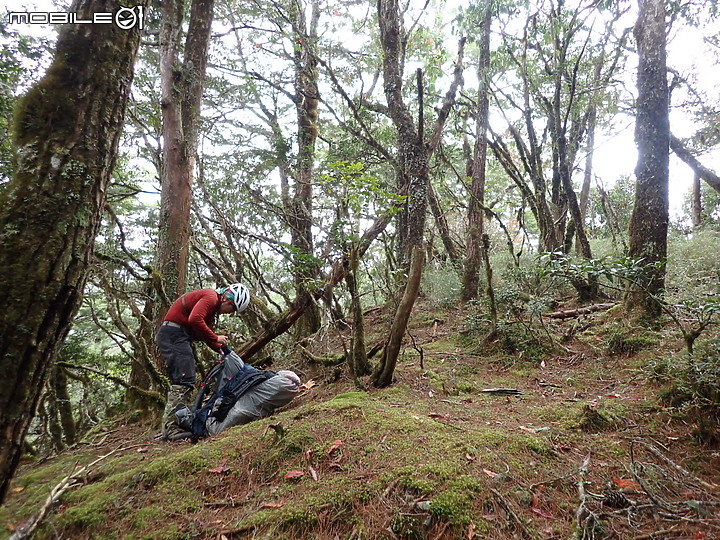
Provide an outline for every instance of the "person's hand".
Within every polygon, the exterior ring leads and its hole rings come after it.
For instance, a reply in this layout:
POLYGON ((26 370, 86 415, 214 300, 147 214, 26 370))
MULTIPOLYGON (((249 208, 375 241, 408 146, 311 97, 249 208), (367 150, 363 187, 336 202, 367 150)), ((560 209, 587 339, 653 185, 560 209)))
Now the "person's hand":
POLYGON ((229 340, 228 336, 224 335, 218 335, 218 342, 222 345, 227 345, 229 341, 229 340))

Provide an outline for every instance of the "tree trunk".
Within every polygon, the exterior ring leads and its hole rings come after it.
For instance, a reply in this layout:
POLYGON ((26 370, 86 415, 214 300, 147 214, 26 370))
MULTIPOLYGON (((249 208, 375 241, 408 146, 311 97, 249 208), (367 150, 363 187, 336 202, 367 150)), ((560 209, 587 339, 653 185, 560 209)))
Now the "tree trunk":
POLYGON ((72 407, 68 390, 66 373, 64 368, 55 365, 52 383, 57 401, 58 412, 64 440, 66 445, 71 446, 76 442, 77 434, 75 420, 72 413, 72 407))
POLYGON ((180 63, 178 58, 184 5, 182 0, 167 0, 162 3, 160 41, 160 64, 162 127, 162 164, 160 178, 161 187, 158 243, 156 257, 156 267, 164 291, 160 296, 155 317, 158 321, 169 308, 169 304, 186 288, 186 283, 190 233, 189 222, 192 182, 186 143, 183 133, 181 90, 183 77, 180 63))
MULTIPOLYGON (((589 194, 592 181, 595 138, 595 134, 597 122, 597 104, 595 99, 590 103, 587 115, 587 134, 585 146, 586 150, 585 165, 579 200, 579 207, 581 219, 584 225, 587 212, 587 208, 589 200, 589 194)), ((593 77, 593 83, 596 88, 600 88, 603 63, 602 58, 604 57, 599 57, 595 63, 593 77)), ((581 255, 580 239, 578 237, 576 247, 576 252, 581 255)))
POLYGON ((461 268, 461 262, 456 245, 451 236, 450 227, 441 207, 436 191, 430 183, 428 193, 430 206, 438 232, 446 252, 453 267, 458 270, 461 268))
POLYGON ((692 195, 692 221, 693 229, 698 230, 702 225, 702 198, 701 179, 700 175, 696 173, 693 180, 692 195))
POLYGON ((351 308, 353 320, 352 335, 352 341, 349 365, 351 373, 356 377, 364 376, 371 373, 371 368, 368 360, 365 342, 364 321, 363 312, 358 289, 357 278, 357 272, 359 264, 359 259, 357 251, 353 245, 348 257, 345 275, 345 279, 351 298, 351 308))
POLYGON ((479 291, 479 274, 482 256, 482 239, 484 232, 483 213, 485 184, 487 148, 487 134, 489 107, 488 84, 490 61, 491 1, 486 0, 480 37, 480 45, 478 75, 479 82, 478 91, 478 104, 476 114, 476 137, 472 164, 471 183, 468 206, 468 219, 467 242, 464 273, 461 294, 461 301, 467 302, 478 297, 479 291))
POLYGON ((493 282, 493 272, 490 260, 490 239, 488 235, 484 233, 481 239, 481 256, 484 263, 487 283, 486 291, 488 299, 490 320, 491 320, 491 329, 485 338, 485 342, 490 342, 496 338, 498 334, 498 314, 493 282))
MULTIPOLYGON (((43 405, 47 418, 47 432, 49 439, 48 449, 50 453, 57 453, 61 451, 65 448, 62 429, 60 422, 57 399, 54 389, 50 387, 44 395, 43 405)), ((48 381, 51 383, 50 386, 52 386, 53 381, 48 381)))
POLYGON ((184 5, 184 0, 164 0, 162 4, 162 20, 160 36, 160 64, 163 154, 161 174, 161 193, 158 246, 156 256, 157 271, 161 278, 163 293, 159 295, 155 316, 157 324, 172 302, 187 289, 187 272, 190 242, 190 214, 193 180, 196 158, 198 125, 204 85, 208 49, 213 13, 213 0, 193 0, 185 45, 183 63, 179 61, 180 43, 184 5))
MULTIPOLYGON (((291 245, 296 251, 294 255, 294 273, 296 294, 299 298, 305 296, 309 298, 309 283, 319 278, 319 266, 314 254, 314 245, 312 229, 313 219, 313 177, 316 141, 318 134, 318 109, 319 99, 316 44, 317 40, 317 27, 320 11, 318 0, 312 0, 310 21, 308 26, 305 16, 304 0, 294 0, 291 8, 295 49, 295 102, 298 125, 298 152, 295 179, 295 190, 289 214, 291 231, 291 245)), ((297 336, 302 339, 318 331, 321 324, 320 310, 315 303, 311 302, 298 323, 297 336)))
POLYGON ((666 261, 669 212, 669 153, 670 137, 668 107, 668 92, 666 62, 665 5, 663 0, 639 0, 639 12, 634 31, 637 42, 639 59, 637 80, 638 92, 635 136, 639 154, 636 169, 636 190, 634 206, 629 228, 630 243, 629 257, 642 258, 647 268, 647 274, 637 287, 632 289, 627 298, 629 308, 640 308, 647 316, 658 316, 661 312, 655 297, 663 292, 665 273, 664 265, 648 266, 666 261))
POLYGON ((403 295, 395 314, 388 339, 378 366, 373 376, 373 385, 380 388, 389 386, 392 382, 393 376, 403 339, 412 310, 419 291, 424 262, 424 250, 417 245, 411 257, 411 262, 406 285, 403 295))
MULTIPOLYGON (((378 0, 378 18, 383 55, 383 68, 384 88, 389 112, 398 134, 398 156, 400 184, 408 189, 407 206, 407 228, 404 237, 404 258, 408 277, 405 284, 401 302, 397 309, 380 365, 373 376, 373 383, 378 387, 390 385, 402 341, 412 308, 419 292, 424 250, 424 234, 429 185, 428 148, 423 139, 423 106, 422 73, 418 69, 417 76, 420 116, 417 129, 402 96, 402 70, 404 49, 401 37, 401 25, 399 8, 397 0, 378 0)), ((432 140, 439 140, 441 127, 439 123, 432 140)))
MULTIPOLYGON (((4 191, 0 203, 0 232, 3 248, 0 252, 0 290, 5 304, 0 316, 0 370, 4 381, 0 388, 0 503, 4 499, 20 458, 23 441, 54 357, 59 350, 79 307, 96 236, 104 208, 107 188, 115 162, 141 32, 139 23, 127 31, 110 24, 61 25, 54 59, 45 76, 31 88, 17 109, 15 140, 18 158, 16 174, 4 191)), ((121 6, 117 0, 76 0, 69 9, 86 19, 96 11, 113 12, 121 6)))

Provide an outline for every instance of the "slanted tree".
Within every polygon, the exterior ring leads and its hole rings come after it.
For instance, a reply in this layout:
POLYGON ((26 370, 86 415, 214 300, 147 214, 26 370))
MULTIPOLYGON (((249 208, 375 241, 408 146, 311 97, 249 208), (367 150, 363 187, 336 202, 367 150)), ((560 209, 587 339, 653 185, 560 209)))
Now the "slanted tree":
MULTIPOLYGON (((0 389, 0 503, 4 500, 21 455, 22 444, 55 356, 67 334, 81 301, 96 234, 101 220, 108 185, 115 162, 141 31, 138 24, 126 31, 111 23, 90 25, 63 25, 59 33, 53 62, 44 76, 23 98, 16 112, 14 134, 17 162, 13 178, 0 196, 0 290, 5 304, 0 316, 0 369, 4 381, 0 389)), ((121 6, 119 0, 75 0, 70 9, 86 20, 96 11, 113 12, 121 6)), ((143 9, 147 2, 124 2, 143 9)))
POLYGON ((670 147, 675 154, 692 169, 697 179, 705 180, 708 186, 720 193, 720 174, 718 174, 711 169, 703 165, 699 160, 683 141, 671 134, 670 137, 670 147))
POLYGON ((670 136, 666 55, 666 39, 665 2, 661 0, 639 0, 638 18, 634 30, 638 53, 636 122, 635 137, 638 150, 638 161, 635 169, 636 181, 635 201, 629 227, 629 257, 642 258, 648 272, 638 285, 629 291, 626 303, 630 309, 638 308, 648 316, 657 316, 662 311, 656 297, 664 291, 665 271, 664 265, 667 254, 667 238, 669 219, 669 164, 670 136))

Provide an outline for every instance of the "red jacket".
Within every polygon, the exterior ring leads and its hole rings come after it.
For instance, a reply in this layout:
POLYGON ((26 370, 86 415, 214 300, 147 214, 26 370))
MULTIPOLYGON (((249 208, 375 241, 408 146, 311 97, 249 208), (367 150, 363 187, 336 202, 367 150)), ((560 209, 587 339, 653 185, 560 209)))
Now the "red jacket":
POLYGON ((214 289, 200 289, 188 292, 176 300, 169 309, 164 319, 190 328, 193 334, 193 338, 201 340, 214 350, 219 352, 221 344, 212 329, 221 303, 221 297, 214 289))

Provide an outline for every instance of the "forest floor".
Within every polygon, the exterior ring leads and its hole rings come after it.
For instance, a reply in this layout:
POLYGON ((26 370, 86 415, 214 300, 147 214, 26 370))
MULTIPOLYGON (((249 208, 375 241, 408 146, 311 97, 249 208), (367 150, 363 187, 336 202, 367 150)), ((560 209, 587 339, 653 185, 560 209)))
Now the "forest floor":
MULTIPOLYGON (((50 506, 34 538, 230 539, 235 538, 311 539, 574 539, 720 539, 720 451, 695 442, 694 426, 660 401, 663 361, 682 358, 683 342, 671 327, 650 332, 630 326, 618 308, 546 322, 548 331, 559 337, 552 348, 542 346, 550 340, 514 329, 514 338, 484 345, 473 307, 439 307, 423 301, 416 308, 410 331, 416 345, 408 341, 399 361, 393 386, 378 390, 352 379, 344 366, 315 367, 302 375, 317 383, 277 414, 196 443, 162 443, 146 424, 119 419, 101 424, 78 445, 48 459, 29 460, 21 466, 7 502, 0 510, 0 538, 8 538, 42 508, 52 489, 67 482, 58 502, 50 506)), ((385 333, 388 316, 378 309, 368 312, 366 331, 369 345, 385 333)), ((313 347, 313 355, 342 352, 336 337, 313 347)))

